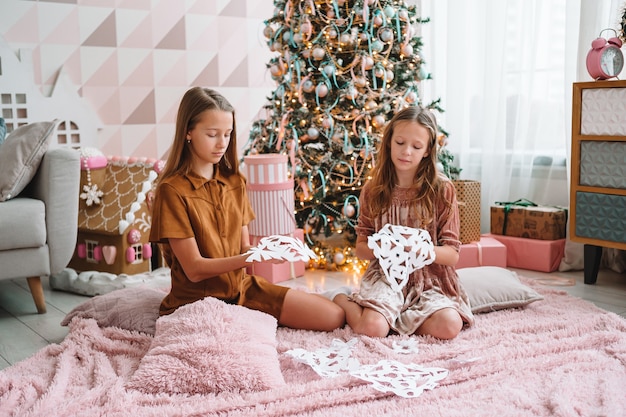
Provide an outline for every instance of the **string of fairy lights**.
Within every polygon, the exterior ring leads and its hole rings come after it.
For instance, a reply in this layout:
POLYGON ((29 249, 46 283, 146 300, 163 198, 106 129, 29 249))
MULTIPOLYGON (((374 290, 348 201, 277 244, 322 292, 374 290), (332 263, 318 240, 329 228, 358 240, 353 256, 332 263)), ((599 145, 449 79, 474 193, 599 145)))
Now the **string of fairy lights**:
MULTIPOLYGON (((416 7, 399 0, 274 0, 274 15, 265 21, 264 35, 268 46, 275 54, 266 65, 276 85, 264 108, 264 116, 253 123, 244 155, 263 153, 287 153, 294 181, 295 215, 298 226, 303 228, 307 242, 321 257, 312 267, 362 270, 365 266, 354 257, 353 248, 356 237, 354 229, 359 213, 358 196, 376 159, 376 149, 386 122, 401 108, 420 104, 419 83, 429 77, 420 53, 422 42, 417 33, 417 26, 429 21, 420 17, 416 7)), ((426 106, 441 111, 438 100, 426 106)))

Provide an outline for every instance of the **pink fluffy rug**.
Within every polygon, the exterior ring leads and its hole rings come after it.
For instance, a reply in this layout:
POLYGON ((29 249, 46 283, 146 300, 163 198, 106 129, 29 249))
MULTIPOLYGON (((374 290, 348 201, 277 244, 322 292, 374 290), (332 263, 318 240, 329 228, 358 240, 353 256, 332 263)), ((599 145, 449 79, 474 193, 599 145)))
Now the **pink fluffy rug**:
POLYGON ((375 390, 369 383, 346 374, 333 378, 321 378, 310 367, 284 354, 288 350, 300 348, 311 351, 329 346, 334 338, 347 341, 356 336, 347 328, 329 334, 285 329, 277 330, 277 347, 280 366, 286 385, 260 392, 183 395, 179 394, 151 394, 125 388, 150 346, 152 336, 115 328, 99 328, 93 319, 74 320, 68 336, 62 343, 48 346, 30 358, 0 372, 0 415, 5 416, 275 416, 473 416, 626 416, 626 321, 619 316, 599 309, 587 302, 553 289, 535 288, 546 297, 522 310, 506 310, 477 316, 475 326, 462 332, 455 340, 446 342, 417 336, 419 351, 399 357, 393 350, 393 343, 405 339, 395 336, 382 339, 358 337, 352 355, 363 364, 373 364, 382 359, 391 359, 431 367, 447 368, 450 374, 436 387, 415 398, 405 398, 375 390))

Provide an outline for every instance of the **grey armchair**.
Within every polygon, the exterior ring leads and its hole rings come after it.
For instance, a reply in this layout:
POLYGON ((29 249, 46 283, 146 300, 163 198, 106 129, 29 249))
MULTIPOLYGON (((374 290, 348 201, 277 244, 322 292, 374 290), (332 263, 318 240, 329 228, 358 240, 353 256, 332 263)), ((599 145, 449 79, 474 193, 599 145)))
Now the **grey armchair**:
POLYGON ((77 237, 78 206, 80 178, 80 155, 77 150, 68 148, 52 148, 46 152, 34 178, 22 193, 11 199, 0 203, 0 279, 26 278, 38 313, 46 313, 46 304, 40 277, 60 272, 67 266, 73 254, 77 237))

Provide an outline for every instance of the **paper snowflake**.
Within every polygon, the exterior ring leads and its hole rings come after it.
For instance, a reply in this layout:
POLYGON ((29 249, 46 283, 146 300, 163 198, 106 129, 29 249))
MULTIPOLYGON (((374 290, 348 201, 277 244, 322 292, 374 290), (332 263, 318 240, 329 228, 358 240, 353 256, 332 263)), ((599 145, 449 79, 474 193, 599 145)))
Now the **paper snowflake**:
POLYGON ((91 206, 93 204, 100 204, 101 200, 100 197, 104 196, 102 190, 98 190, 98 186, 96 184, 90 185, 92 186, 84 185, 83 188, 84 192, 79 195, 81 199, 85 200, 87 206, 91 206))
POLYGON ((301 241, 293 237, 280 235, 273 235, 261 239, 256 247, 251 248, 247 253, 248 255, 247 262, 261 262, 274 259, 283 260, 290 262, 303 261, 308 261, 311 259, 317 259, 317 255, 301 241))
POLYGON ((333 339, 329 348, 321 348, 314 351, 309 351, 299 348, 286 351, 285 354, 300 362, 308 365, 319 375, 326 378, 333 378, 345 372, 356 371, 359 369, 360 365, 359 361, 351 356, 354 345, 359 341, 355 337, 348 342, 344 342, 338 339, 333 339))
POLYGON ((406 398, 412 398, 420 396, 424 390, 431 390, 435 388, 439 382, 448 376, 448 370, 441 368, 429 367, 425 367, 415 364, 405 364, 391 360, 382 360, 373 365, 364 365, 358 369, 350 372, 351 376, 370 382, 375 389, 384 392, 391 392, 399 396, 406 398))
POLYGON ((386 224, 376 233, 368 237, 368 247, 372 249, 392 289, 399 291, 407 284, 410 274, 414 271, 432 263, 435 258, 434 247, 429 233, 425 230, 402 226, 386 224))
MULTIPOLYGON (((314 351, 309 351, 299 348, 286 351, 285 355, 289 356, 296 360, 309 366, 320 376, 326 378, 333 378, 347 373, 354 377, 370 383, 373 388, 382 392, 390 392, 405 398, 417 397, 422 394, 424 390, 431 390, 438 386, 439 382, 448 376, 449 370, 442 368, 426 367, 416 364, 406 364, 393 360, 379 360, 376 364, 366 365, 361 365, 358 359, 352 357, 352 353, 359 339, 353 338, 347 342, 337 339, 333 339, 330 346, 326 348, 320 348, 314 351)), ((417 342, 413 343, 409 340, 403 342, 409 349, 417 351, 417 342)))

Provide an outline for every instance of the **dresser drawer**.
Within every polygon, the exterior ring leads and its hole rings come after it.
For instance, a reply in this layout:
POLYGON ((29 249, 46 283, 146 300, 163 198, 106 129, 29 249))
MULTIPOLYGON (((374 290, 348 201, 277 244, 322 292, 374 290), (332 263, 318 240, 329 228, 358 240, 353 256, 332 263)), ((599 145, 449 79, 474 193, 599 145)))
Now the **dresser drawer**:
POLYGON ((621 189, 626 189, 626 142, 612 141, 586 141, 584 140, 580 142, 580 185, 621 189))
POLYGON ((583 192, 579 191, 576 193, 575 208, 575 234, 579 237, 584 237, 622 243, 626 242, 626 196, 607 194, 583 192))

